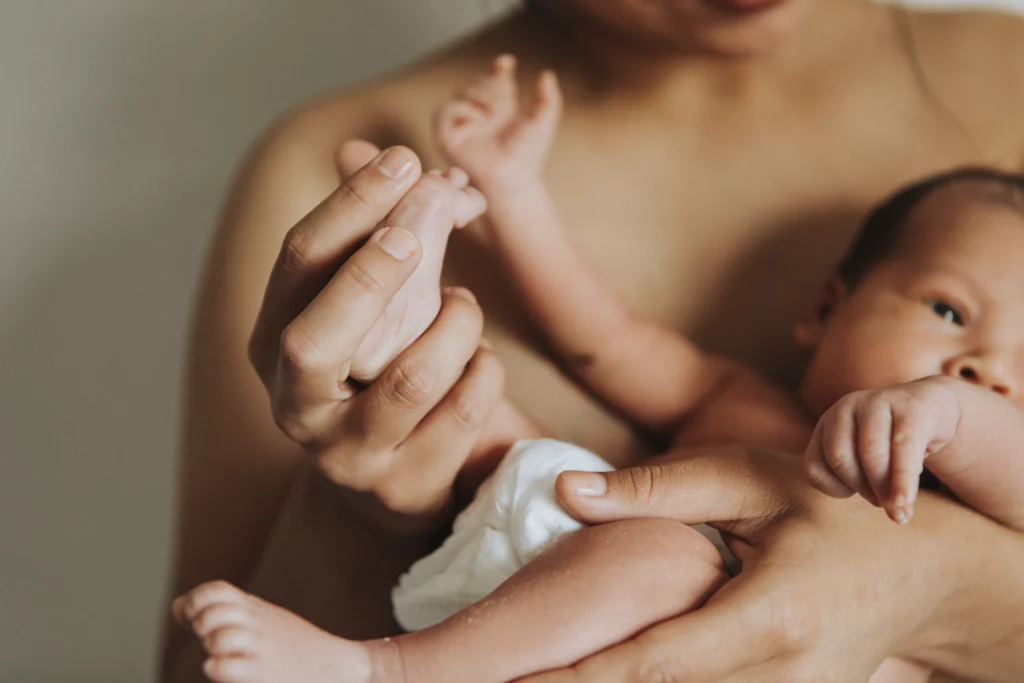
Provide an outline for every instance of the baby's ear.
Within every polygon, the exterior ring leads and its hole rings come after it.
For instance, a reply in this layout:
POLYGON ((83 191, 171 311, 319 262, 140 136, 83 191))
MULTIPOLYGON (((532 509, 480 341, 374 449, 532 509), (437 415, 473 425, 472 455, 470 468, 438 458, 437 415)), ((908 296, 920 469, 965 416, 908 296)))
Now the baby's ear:
POLYGON ((802 349, 813 349, 817 347, 823 336, 828 322, 836 308, 847 295, 848 288, 838 275, 834 273, 826 282, 820 295, 815 303, 810 316, 796 324, 793 332, 795 341, 802 349))

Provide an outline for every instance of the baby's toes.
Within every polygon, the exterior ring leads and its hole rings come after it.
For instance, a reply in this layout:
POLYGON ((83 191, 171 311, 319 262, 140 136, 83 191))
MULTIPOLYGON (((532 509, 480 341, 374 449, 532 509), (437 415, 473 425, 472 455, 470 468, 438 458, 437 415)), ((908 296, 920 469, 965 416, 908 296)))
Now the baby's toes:
POLYGON ((454 227, 462 228, 483 214, 487 208, 487 203, 482 193, 474 187, 468 187, 457 191, 453 201, 454 227))
POLYGON ((469 177, 466 171, 456 166, 448 168, 444 175, 456 189, 465 189, 469 183, 469 177))
POLYGON ((246 626, 226 626, 214 630, 207 634, 202 640, 204 648, 211 657, 246 656, 253 656, 258 652, 257 637, 253 629, 246 626))
POLYGON ((217 630, 230 626, 245 627, 251 626, 252 618, 251 612, 248 606, 236 603, 218 603, 207 608, 197 614, 191 622, 192 629, 198 637, 203 638, 217 630))
POLYGON ((248 595, 229 583, 222 581, 211 581, 203 584, 176 599, 172 605, 172 611, 177 619, 184 625, 189 626, 194 618, 201 612, 214 605, 223 603, 234 604, 245 604, 248 595))
POLYGON ((265 667, 260 661, 250 656, 212 656, 206 659, 203 665, 203 672, 207 678, 216 683, 257 683, 265 680, 263 675, 265 667))

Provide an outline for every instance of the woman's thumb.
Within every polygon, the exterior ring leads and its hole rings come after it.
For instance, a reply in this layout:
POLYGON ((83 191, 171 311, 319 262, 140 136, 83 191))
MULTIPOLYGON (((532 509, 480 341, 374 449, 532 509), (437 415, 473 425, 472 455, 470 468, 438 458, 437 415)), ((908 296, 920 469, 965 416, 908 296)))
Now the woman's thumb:
POLYGON ((688 524, 746 521, 749 517, 769 517, 777 505, 771 486, 760 480, 763 473, 753 466, 749 457, 717 449, 682 460, 647 464, 608 473, 568 471, 561 474, 556 483, 557 496, 565 509, 579 520, 590 523, 601 523, 625 519, 653 517, 673 519, 688 524))

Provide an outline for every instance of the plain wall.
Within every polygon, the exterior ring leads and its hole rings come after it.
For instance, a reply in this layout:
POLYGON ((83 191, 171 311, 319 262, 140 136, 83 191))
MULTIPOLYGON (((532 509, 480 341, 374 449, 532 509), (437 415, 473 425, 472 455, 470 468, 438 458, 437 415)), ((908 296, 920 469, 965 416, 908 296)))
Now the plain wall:
MULTIPOLYGON (((250 141, 280 111, 308 95, 385 72, 461 34, 512 4, 512 0, 0 0, 0 517, 0 681, 8 683, 151 681, 169 548, 182 350, 189 308, 204 246, 231 172, 250 141)), ((1024 7, 1024 0, 1001 0, 1004 6, 1024 7)))
POLYGON ((499 0, 0 0, 0 517, 0 682, 7 683, 152 681, 155 642, 168 562, 182 349, 191 300, 205 244, 232 171, 250 142, 279 112, 307 96, 392 69, 474 27, 510 2, 499 0))

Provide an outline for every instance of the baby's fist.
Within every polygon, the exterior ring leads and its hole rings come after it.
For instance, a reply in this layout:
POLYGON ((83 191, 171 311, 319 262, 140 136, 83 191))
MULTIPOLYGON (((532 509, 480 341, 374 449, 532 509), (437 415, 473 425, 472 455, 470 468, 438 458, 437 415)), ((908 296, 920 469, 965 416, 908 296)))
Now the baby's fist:
POLYGON ((561 92, 553 73, 545 70, 535 83, 531 107, 520 107, 516 78, 516 61, 511 55, 503 55, 494 62, 491 72, 462 91, 439 108, 435 118, 435 132, 440 149, 451 163, 465 169, 474 183, 487 191, 496 183, 508 184, 519 179, 538 176, 553 138, 561 109, 561 92))
POLYGON ((905 525, 911 518, 925 459, 940 450, 954 438, 959 421, 960 408, 957 396, 948 383, 960 380, 933 377, 883 389, 854 392, 842 398, 821 417, 805 453, 804 470, 811 484, 828 495, 846 497, 856 492, 872 503, 883 507, 894 521, 905 525))

